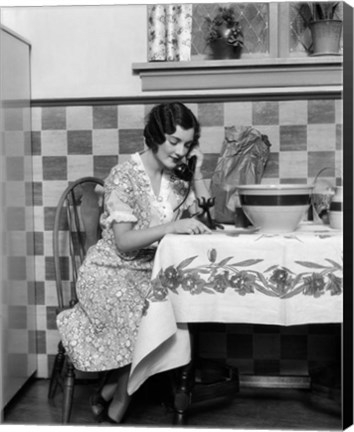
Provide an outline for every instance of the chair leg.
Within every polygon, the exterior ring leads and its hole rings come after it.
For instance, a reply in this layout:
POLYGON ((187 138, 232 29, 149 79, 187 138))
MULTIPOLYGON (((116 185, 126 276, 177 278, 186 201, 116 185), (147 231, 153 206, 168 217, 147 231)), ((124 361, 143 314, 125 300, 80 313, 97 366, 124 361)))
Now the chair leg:
POLYGON ((63 404, 62 419, 62 423, 65 424, 69 423, 70 419, 71 412, 73 400, 74 391, 75 377, 75 369, 73 365, 69 359, 67 359, 67 364, 64 379, 64 385, 63 404))
POLYGON ((61 340, 58 345, 58 352, 55 358, 50 381, 48 393, 48 398, 50 399, 54 398, 58 384, 59 384, 64 363, 65 355, 65 350, 63 346, 61 340))

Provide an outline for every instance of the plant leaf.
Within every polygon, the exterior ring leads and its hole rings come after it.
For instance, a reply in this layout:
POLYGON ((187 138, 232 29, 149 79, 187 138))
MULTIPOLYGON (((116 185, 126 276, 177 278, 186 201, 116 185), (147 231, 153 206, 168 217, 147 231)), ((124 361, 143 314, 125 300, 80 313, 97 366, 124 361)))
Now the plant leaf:
POLYGON ((225 265, 232 257, 233 256, 229 257, 228 257, 220 261, 217 265, 221 267, 225 265))
POLYGON ((272 265, 272 266, 265 270, 265 273, 277 268, 279 267, 276 265, 272 265))
POLYGON ((281 299, 285 299, 290 298, 302 292, 305 286, 306 285, 302 284, 296 289, 285 294, 281 296, 281 299))
POLYGON ((265 286, 268 286, 268 283, 264 276, 261 272, 254 272, 260 280, 265 286))
POLYGON ((272 291, 266 289, 260 285, 258 284, 254 284, 254 285, 258 291, 262 292, 264 294, 269 296, 278 297, 278 295, 272 291))
POLYGON ((179 270, 183 268, 188 266, 197 256, 193 256, 193 257, 188 258, 182 261, 177 267, 178 270, 179 268, 179 270))
POLYGON ((308 268, 322 269, 326 269, 329 267, 315 263, 307 261, 295 261, 296 263, 308 268))
POLYGON ((294 272, 286 267, 282 267, 282 269, 286 271, 290 274, 294 274, 294 272))
POLYGON ((250 259, 239 262, 231 264, 233 266, 249 266, 254 265, 258 263, 263 261, 263 259, 250 259))
POLYGON ((330 259, 326 259, 326 261, 330 262, 335 268, 336 266, 336 268, 341 270, 342 268, 342 266, 334 261, 330 259))
POLYGON ((214 291, 209 289, 204 286, 202 289, 202 291, 207 293, 210 294, 215 294, 215 293, 214 291))
POLYGON ((300 279, 305 275, 308 273, 301 273, 297 275, 293 281, 291 285, 293 287, 295 287, 300 279))
POLYGON ((168 290, 174 292, 172 293, 178 294, 177 286, 176 288, 173 287, 169 287, 168 290))

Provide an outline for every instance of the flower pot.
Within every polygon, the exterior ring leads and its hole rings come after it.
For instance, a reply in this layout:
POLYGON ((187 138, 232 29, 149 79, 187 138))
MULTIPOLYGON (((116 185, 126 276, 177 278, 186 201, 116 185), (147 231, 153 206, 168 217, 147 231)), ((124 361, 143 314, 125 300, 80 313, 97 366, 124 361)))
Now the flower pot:
POLYGON ((312 36, 312 55, 339 55, 341 33, 342 31, 342 20, 322 20, 320 21, 315 21, 310 24, 310 28, 312 36))
POLYGON ((241 55, 242 47, 240 46, 234 46, 227 43, 225 39, 221 38, 209 43, 211 44, 210 45, 211 51, 210 58, 215 60, 220 59, 239 59, 241 55))

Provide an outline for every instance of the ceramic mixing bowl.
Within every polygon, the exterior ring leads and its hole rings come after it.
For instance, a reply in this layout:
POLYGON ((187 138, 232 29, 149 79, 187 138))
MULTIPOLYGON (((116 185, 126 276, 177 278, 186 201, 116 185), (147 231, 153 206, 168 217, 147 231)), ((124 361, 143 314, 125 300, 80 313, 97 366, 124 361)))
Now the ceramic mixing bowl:
POLYGON ((241 205, 244 212, 254 226, 259 228, 263 232, 278 233, 291 232, 295 230, 304 218, 309 208, 311 201, 311 193, 314 186, 301 184, 251 184, 237 187, 241 205))

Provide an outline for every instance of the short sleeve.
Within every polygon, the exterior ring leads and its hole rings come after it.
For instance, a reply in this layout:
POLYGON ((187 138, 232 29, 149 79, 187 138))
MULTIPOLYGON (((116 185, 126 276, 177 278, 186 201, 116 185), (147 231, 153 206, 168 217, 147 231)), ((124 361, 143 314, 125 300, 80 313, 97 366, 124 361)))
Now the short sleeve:
POLYGON ((105 182, 105 210, 107 214, 106 223, 109 227, 114 222, 137 222, 137 219, 133 212, 133 209, 131 204, 132 194, 132 189, 131 180, 125 169, 117 166, 110 173, 105 182))

